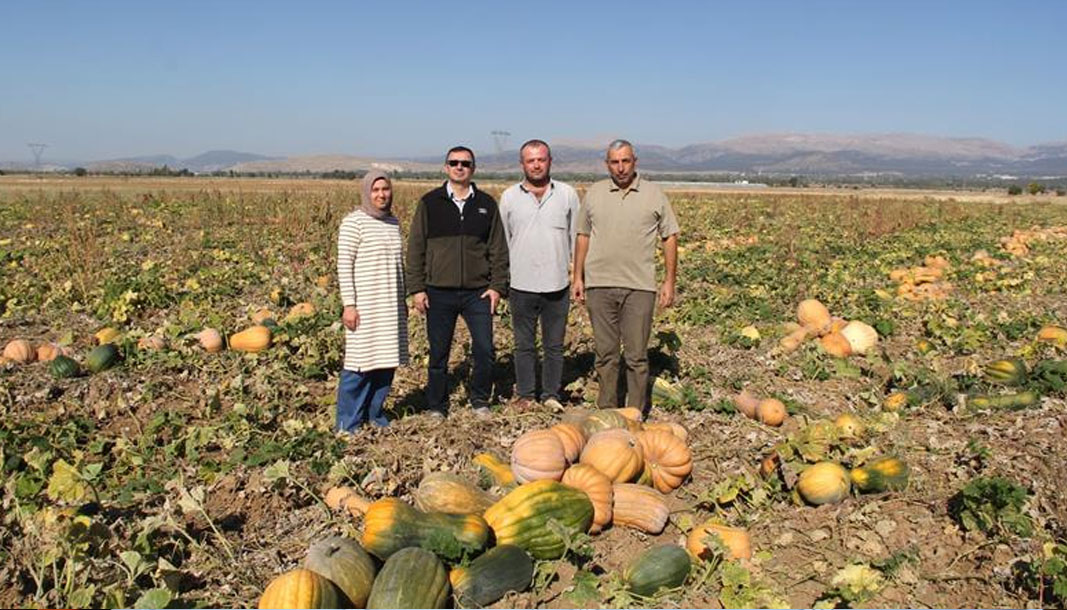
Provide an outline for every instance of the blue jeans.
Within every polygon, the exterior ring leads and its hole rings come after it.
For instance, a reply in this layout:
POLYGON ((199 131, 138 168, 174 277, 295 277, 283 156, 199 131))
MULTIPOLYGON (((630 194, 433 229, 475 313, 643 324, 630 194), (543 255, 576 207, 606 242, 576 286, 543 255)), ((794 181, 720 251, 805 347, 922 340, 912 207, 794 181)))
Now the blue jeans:
POLYGON ((338 387, 338 396, 336 412, 336 426, 338 431, 352 432, 368 421, 379 427, 389 426, 389 422, 382 412, 383 405, 390 390, 394 375, 395 369, 389 368, 360 372, 342 370, 338 387))
POLYGON ((535 347, 537 325, 540 320, 542 342, 544 353, 542 365, 542 400, 553 398, 559 401, 563 364, 563 348, 569 305, 569 287, 559 291, 548 293, 529 292, 512 289, 509 294, 515 343, 514 361, 516 382, 516 393, 523 398, 535 398, 535 367, 537 356, 535 347))
POLYGON ((492 368, 495 357, 492 333, 492 317, 489 298, 479 298, 485 289, 447 289, 428 287, 429 308, 427 312, 427 331, 429 346, 428 380, 426 395, 428 409, 445 413, 448 409, 448 387, 447 368, 457 317, 462 316, 471 336, 473 363, 473 375, 469 393, 471 406, 475 408, 488 407, 492 390, 492 368))

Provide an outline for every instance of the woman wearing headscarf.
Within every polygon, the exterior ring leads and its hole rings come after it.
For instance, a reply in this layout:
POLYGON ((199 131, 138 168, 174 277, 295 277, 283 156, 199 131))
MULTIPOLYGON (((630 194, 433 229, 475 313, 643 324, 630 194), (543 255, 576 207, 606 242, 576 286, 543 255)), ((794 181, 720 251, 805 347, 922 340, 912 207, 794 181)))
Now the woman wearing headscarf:
POLYGON ((396 368, 408 363, 408 340, 402 245, 399 222, 392 212, 392 184, 384 172, 372 170, 362 179, 361 206, 346 216, 340 224, 337 261, 340 290, 344 307, 342 321, 345 328, 345 355, 339 383, 336 421, 338 430, 350 432, 368 421, 377 426, 387 426, 389 422, 382 411, 396 368))

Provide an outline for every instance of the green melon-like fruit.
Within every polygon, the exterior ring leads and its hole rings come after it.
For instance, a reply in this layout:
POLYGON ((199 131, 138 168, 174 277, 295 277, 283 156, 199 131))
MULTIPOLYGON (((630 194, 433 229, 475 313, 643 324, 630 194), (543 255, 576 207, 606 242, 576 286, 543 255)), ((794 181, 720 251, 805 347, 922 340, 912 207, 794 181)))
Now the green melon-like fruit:
POLYGON ((688 576, 691 566, 690 554, 682 547, 675 545, 663 545, 648 549, 639 554, 626 568, 623 573, 623 581, 629 590, 641 596, 653 596, 660 588, 672 588, 681 586, 688 576))
POLYGON ((386 608, 444 608, 451 589, 447 573, 441 561, 432 552, 416 547, 408 547, 398 551, 390 556, 375 579, 367 603, 367 609, 386 608))
POLYGON ((72 378, 81 374, 81 368, 77 361, 65 355, 57 355, 49 364, 49 370, 52 376, 58 379, 72 378))
POLYGON ((96 347, 88 353, 85 359, 85 365, 88 370, 93 373, 98 373, 111 368, 119 363, 121 356, 118 350, 114 344, 108 343, 96 347))
POLYGON ((533 561, 525 551, 515 545, 501 545, 492 548, 465 567, 456 567, 449 574, 454 596, 461 605, 482 607, 492 604, 504 597, 509 591, 524 591, 531 585, 534 567, 533 561))

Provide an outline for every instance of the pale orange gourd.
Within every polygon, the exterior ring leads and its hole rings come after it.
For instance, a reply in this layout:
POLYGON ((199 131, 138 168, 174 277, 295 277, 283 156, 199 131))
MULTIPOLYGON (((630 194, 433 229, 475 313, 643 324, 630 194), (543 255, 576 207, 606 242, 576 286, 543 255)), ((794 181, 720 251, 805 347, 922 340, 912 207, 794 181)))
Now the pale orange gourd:
POLYGON ((756 419, 767 425, 775 427, 779 426, 783 423, 787 416, 787 410, 784 404, 779 400, 772 398, 767 398, 760 401, 756 410, 756 419))
POLYGON ((643 425, 644 430, 665 430, 673 434, 683 441, 687 441, 689 433, 685 427, 675 422, 650 422, 643 425))
POLYGON ((752 554, 750 534, 745 529, 726 526, 715 520, 710 520, 692 529, 687 537, 686 549, 694 556, 701 559, 709 559, 713 554, 712 549, 705 543, 705 539, 710 536, 717 536, 722 544, 726 548, 730 558, 745 561, 749 560, 752 554))
POLYGON ((641 473, 644 465, 643 452, 635 436, 626 429, 611 429, 599 432, 591 436, 583 449, 579 462, 591 465, 603 473, 614 482, 629 482, 641 473))
POLYGON ((196 336, 201 346, 206 351, 210 353, 215 353, 223 350, 225 346, 221 334, 216 330, 212 328, 205 328, 196 336))
POLYGON ((650 472, 652 485, 660 492, 665 494, 677 489, 692 471, 693 466, 691 452, 684 442, 668 431, 647 430, 636 435, 641 446, 646 469, 650 472))
POLYGON ((7 343, 3 351, 3 357, 18 363, 28 363, 33 362, 36 357, 36 352, 29 341, 21 339, 16 339, 7 343))
POLYGON ((60 355, 68 356, 70 351, 66 348, 55 343, 50 342, 46 342, 38 345, 36 352, 36 359, 41 362, 50 362, 60 355))
POLYGON ((652 534, 660 534, 664 529, 670 514, 670 510, 663 495, 654 489, 641 485, 629 483, 616 483, 613 487, 613 523, 624 526, 631 527, 652 534))
POLYGON ((747 391, 749 390, 742 390, 739 394, 735 395, 732 400, 736 408, 747 417, 751 419, 756 419, 756 410, 761 400, 747 391))
POLYGON ((834 357, 841 358, 846 358, 852 354, 852 348, 845 336, 838 332, 834 332, 825 335, 819 339, 821 347, 829 354, 834 357))
POLYGON ((555 432, 551 430, 540 429, 529 431, 518 438, 512 447, 511 460, 511 469, 519 484, 544 479, 559 480, 567 466, 566 454, 563 443, 555 432))
POLYGON ((564 448, 566 462, 572 464, 577 462, 586 441, 585 435, 581 428, 578 424, 571 422, 565 422, 554 425, 550 428, 559 438, 564 448))
POLYGON ((269 347, 271 343, 271 329, 262 325, 255 325, 231 336, 229 340, 230 348, 234 350, 253 353, 261 351, 269 347))
POLYGON ((831 316, 827 308, 819 301, 815 299, 806 299, 799 304, 797 310, 797 318, 801 325, 810 329, 816 332, 820 332, 831 324, 832 320, 831 316))
POLYGON ((591 465, 585 464, 575 464, 564 472, 561 482, 566 485, 584 492, 591 499, 594 509, 593 524, 591 532, 596 533, 611 523, 613 515, 613 485, 610 479, 591 465))

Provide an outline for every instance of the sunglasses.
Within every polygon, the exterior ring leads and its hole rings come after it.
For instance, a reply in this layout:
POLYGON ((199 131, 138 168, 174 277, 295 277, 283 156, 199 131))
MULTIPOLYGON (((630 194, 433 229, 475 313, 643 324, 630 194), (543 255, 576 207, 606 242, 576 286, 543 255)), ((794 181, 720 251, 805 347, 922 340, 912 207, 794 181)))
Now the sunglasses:
POLYGON ((451 167, 457 167, 470 168, 474 166, 474 162, 470 160, 447 159, 447 165, 451 167))

